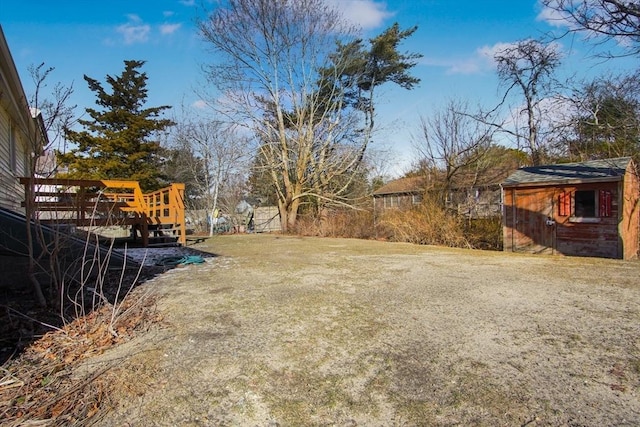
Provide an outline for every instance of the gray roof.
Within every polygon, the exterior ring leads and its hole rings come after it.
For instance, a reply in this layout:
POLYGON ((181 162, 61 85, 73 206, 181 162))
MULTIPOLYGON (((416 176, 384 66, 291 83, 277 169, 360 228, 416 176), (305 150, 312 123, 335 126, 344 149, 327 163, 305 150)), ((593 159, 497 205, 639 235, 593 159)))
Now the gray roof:
POLYGON ((524 185, 543 185, 594 182, 617 181, 622 179, 631 160, 631 157, 621 157, 619 158, 607 159, 587 161, 578 163, 555 164, 520 168, 509 176, 501 185, 508 187, 524 185))

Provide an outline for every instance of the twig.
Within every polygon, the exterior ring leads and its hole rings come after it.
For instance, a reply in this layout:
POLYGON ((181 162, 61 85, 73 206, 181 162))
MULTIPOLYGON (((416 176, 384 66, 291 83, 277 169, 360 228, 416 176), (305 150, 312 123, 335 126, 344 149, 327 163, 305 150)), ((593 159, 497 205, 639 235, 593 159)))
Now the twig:
POLYGON ((19 387, 25 384, 24 382, 14 376, 7 370, 3 368, 0 368, 5 372, 5 376, 0 380, 0 389, 5 390, 10 388, 19 387))
POLYGON ((63 330, 63 329, 38 320, 20 312, 8 306, 4 305, 1 306, 12 312, 20 316, 49 328, 59 331, 65 334, 67 333, 63 330))

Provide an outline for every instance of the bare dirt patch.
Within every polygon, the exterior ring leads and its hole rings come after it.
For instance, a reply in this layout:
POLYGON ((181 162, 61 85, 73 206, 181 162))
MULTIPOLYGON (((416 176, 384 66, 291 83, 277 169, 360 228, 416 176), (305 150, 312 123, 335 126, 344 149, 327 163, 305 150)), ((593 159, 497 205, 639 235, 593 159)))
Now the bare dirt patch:
POLYGON ((292 425, 518 425, 631 426, 640 423, 640 263, 586 258, 531 256, 354 240, 285 237, 264 235, 239 235, 214 237, 196 248, 217 254, 202 264, 173 269, 143 285, 157 292, 157 310, 164 324, 83 363, 83 369, 98 371, 117 362, 118 372, 110 399, 116 406, 99 421, 99 425, 287 426, 292 425))

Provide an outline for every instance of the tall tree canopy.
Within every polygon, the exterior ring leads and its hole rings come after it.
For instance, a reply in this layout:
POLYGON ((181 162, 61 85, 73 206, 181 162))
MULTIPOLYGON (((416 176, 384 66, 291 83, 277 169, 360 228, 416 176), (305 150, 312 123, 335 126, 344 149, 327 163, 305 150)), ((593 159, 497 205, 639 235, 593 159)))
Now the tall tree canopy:
POLYGON ((394 24, 379 35, 369 40, 369 47, 362 38, 347 43, 337 42, 337 49, 329 58, 331 62, 329 66, 321 69, 320 93, 326 100, 339 103, 342 108, 353 107, 365 114, 365 121, 369 130, 373 130, 374 108, 374 89, 383 84, 390 82, 394 83, 405 89, 413 89, 421 80, 409 74, 410 69, 414 67, 417 60, 423 55, 415 53, 402 53, 398 51, 400 43, 415 33, 417 27, 401 30, 398 23, 394 24))
POLYGON ((401 81, 400 74, 410 80, 406 71, 414 65, 410 58, 397 53, 397 44, 414 31, 403 32, 396 26, 384 34, 386 39, 372 44, 380 47, 375 56, 364 50, 362 42, 355 41, 354 32, 345 25, 339 14, 323 0, 228 0, 198 24, 204 39, 216 54, 216 62, 209 67, 207 76, 225 96, 224 112, 250 129, 259 143, 261 176, 268 178, 276 195, 283 231, 294 226, 300 205, 314 199, 318 204, 331 203, 348 204, 347 194, 354 178, 361 175, 361 163, 369 142, 373 121, 373 89, 386 81, 401 81), (350 103, 349 93, 354 90, 358 93, 357 102, 350 103))
POLYGON ((106 91, 100 82, 85 75, 84 79, 97 98, 96 103, 101 109, 87 108, 86 111, 90 118, 77 121, 84 129, 79 131, 68 129, 65 137, 76 146, 65 153, 59 153, 58 157, 61 165, 68 168, 68 177, 91 179, 123 179, 139 181, 144 190, 157 189, 163 185, 161 167, 160 144, 157 139, 158 134, 174 124, 171 120, 161 118, 162 113, 171 106, 150 107, 144 108, 147 100, 146 73, 139 71, 145 61, 125 60, 125 70, 117 77, 107 75, 106 82, 111 88, 110 92, 106 91))

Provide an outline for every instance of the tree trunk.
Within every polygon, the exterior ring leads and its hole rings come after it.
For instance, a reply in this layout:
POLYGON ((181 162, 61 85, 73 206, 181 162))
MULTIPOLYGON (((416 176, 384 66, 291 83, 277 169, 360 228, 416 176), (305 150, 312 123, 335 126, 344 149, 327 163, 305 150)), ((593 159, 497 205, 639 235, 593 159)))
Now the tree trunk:
POLYGON ((213 185, 213 191, 211 195, 211 200, 212 202, 210 208, 210 212, 209 235, 211 238, 214 234, 214 229, 217 224, 218 219, 218 215, 216 215, 219 190, 220 177, 218 175, 213 185))
POLYGON ((284 202, 279 201, 278 204, 278 208, 280 217, 281 231, 285 235, 288 231, 288 212, 286 206, 284 202))
POLYGON ((281 228, 282 233, 286 234, 295 228, 297 220, 297 216, 298 210, 300 203, 299 199, 295 199, 289 203, 281 201, 278 202, 278 206, 280 218, 281 228))
POLYGON ((294 230, 297 222, 297 218, 298 210, 300 203, 300 199, 295 199, 291 202, 288 215, 288 230, 294 230))
POLYGON ((327 236, 329 233, 330 229, 329 210, 326 206, 322 205, 321 205, 318 212, 320 221, 320 232, 321 236, 327 236))

